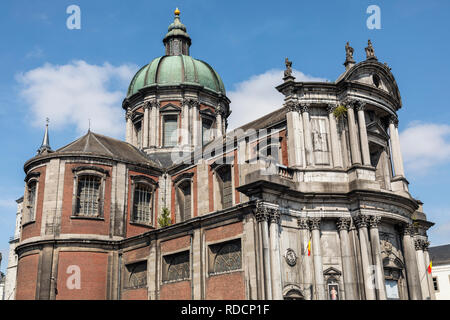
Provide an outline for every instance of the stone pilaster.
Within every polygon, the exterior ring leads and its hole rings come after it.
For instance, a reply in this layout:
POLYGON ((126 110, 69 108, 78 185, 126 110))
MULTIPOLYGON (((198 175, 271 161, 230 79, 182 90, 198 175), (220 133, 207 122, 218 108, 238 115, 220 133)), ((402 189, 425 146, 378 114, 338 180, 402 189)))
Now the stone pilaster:
POLYGON ((321 249, 320 226, 321 218, 310 218, 309 222, 312 235, 312 241, 311 245, 312 249, 314 265, 315 282, 316 290, 316 299, 321 300, 326 300, 324 277, 323 272, 323 267, 321 249))
POLYGON ((310 121, 309 110, 310 105, 308 104, 301 104, 300 106, 302 113, 304 132, 304 141, 305 151, 306 165, 309 166, 314 166, 314 161, 313 148, 312 137, 310 121))
POLYGON ((288 152, 288 159, 290 167, 301 167, 303 164, 303 144, 302 140, 303 134, 303 127, 302 118, 299 112, 299 108, 297 104, 293 102, 290 102, 285 105, 288 111, 286 115, 287 123, 287 136, 289 149, 288 152))
POLYGON ((368 216, 363 215, 359 215, 354 218, 354 221, 358 230, 360 249, 362 268, 364 283, 364 288, 366 300, 375 300, 376 298, 375 290, 374 289, 375 285, 372 280, 373 275, 373 271, 370 265, 371 265, 369 256, 370 252, 367 225, 368 227, 368 216))
POLYGON ((340 240, 341 253, 343 269, 344 283, 345 296, 347 300, 357 300, 356 287, 356 280, 355 275, 352 269, 352 262, 351 245, 348 232, 350 227, 351 222, 351 218, 347 217, 337 218, 336 225, 339 232, 340 240))
POLYGON ((354 101, 347 103, 347 110, 348 122, 349 134, 351 153, 351 163, 354 164, 361 164, 361 158, 360 149, 358 143, 357 131, 356 127, 354 111, 354 101))
POLYGON ((216 108, 215 113, 216 111, 216 137, 219 137, 223 135, 223 121, 224 111, 222 106, 220 105, 219 104, 216 108))
POLYGON ((300 230, 300 240, 301 242, 299 247, 302 248, 302 253, 303 257, 301 260, 301 267, 303 278, 303 287, 304 295, 306 300, 312 300, 314 296, 313 285, 313 264, 312 257, 308 255, 308 244, 311 238, 308 218, 298 218, 297 222, 300 230))
POLYGON ((131 117, 131 112, 129 111, 127 111, 126 116, 126 142, 132 144, 133 142, 132 136, 133 132, 133 125, 131 117))
POLYGON ((268 223, 270 216, 269 212, 262 202, 258 202, 256 206, 255 218, 259 226, 259 231, 261 236, 262 244, 263 266, 265 297, 266 300, 272 300, 272 285, 271 272, 270 253, 269 234, 268 223))
POLYGON ((389 125, 390 137, 391 146, 394 166, 395 176, 399 176, 404 177, 404 172, 402 156, 401 152, 399 139, 398 132, 398 120, 396 117, 392 117, 391 116, 389 125))
POLYGON ((421 239, 417 239, 413 241, 415 246, 416 252, 416 257, 418 266, 420 283, 422 295, 423 299, 428 300, 432 299, 431 298, 429 289, 428 284, 427 269, 427 265, 425 264, 425 260, 424 251, 425 241, 421 239))
POLYGON ((409 298, 412 300, 422 300, 422 296, 421 292, 417 261, 413 238, 415 233, 413 224, 407 224, 402 227, 402 241, 404 253, 405 262, 406 266, 407 284, 409 293, 409 298))
POLYGON ((280 258, 281 256, 279 246, 279 231, 280 217, 280 213, 279 209, 275 209, 269 208, 270 218, 270 251, 271 269, 272 277, 271 275, 272 285, 272 298, 275 300, 283 300, 282 284, 281 273, 282 275, 280 258))
POLYGON ((382 261, 378 226, 380 222, 380 217, 376 216, 370 216, 369 220, 370 232, 370 237, 372 252, 372 258, 375 265, 375 269, 376 273, 375 275, 376 287, 377 296, 379 300, 386 300, 386 292, 384 280, 384 274, 382 261))
POLYGON ((371 165, 369 147, 367 133, 367 132, 364 109, 366 104, 363 102, 358 102, 357 110, 358 118, 359 129, 360 139, 361 149, 363 164, 368 166, 371 165))
POLYGON ((330 134, 331 144, 333 163, 334 167, 342 168, 343 167, 341 150, 338 138, 336 119, 333 113, 336 107, 337 106, 333 104, 329 104, 328 107, 329 116, 330 134))
MULTIPOLYGON (((432 300, 436 300, 435 292, 434 291, 434 287, 432 279, 432 274, 428 273, 428 271, 427 269, 426 276, 427 276, 428 288, 430 295, 430 299, 432 300)), ((425 264, 428 270, 428 267, 430 263, 429 251, 428 250, 430 244, 428 241, 424 241, 423 247, 425 264)))
POLYGON ((143 148, 147 148, 149 145, 149 121, 150 123, 149 115, 149 111, 150 105, 148 102, 144 104, 144 109, 143 128, 143 137, 142 146, 143 148))

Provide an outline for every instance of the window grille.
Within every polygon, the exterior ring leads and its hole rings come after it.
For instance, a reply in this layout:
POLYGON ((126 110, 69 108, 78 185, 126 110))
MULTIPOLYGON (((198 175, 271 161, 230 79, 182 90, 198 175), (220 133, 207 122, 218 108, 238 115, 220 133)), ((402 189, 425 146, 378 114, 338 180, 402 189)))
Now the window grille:
POLYGON ((167 271, 163 277, 163 281, 173 281, 189 279, 190 275, 189 256, 189 251, 185 251, 179 253, 168 255, 164 257, 164 261, 167 269, 167 271))
POLYGON ((230 241, 223 244, 215 245, 211 247, 213 255, 215 253, 213 273, 220 273, 232 271, 241 269, 241 243, 240 239, 236 240, 230 241))
POLYGON ((147 263, 148 262, 144 261, 143 262, 139 262, 127 265, 126 267, 127 271, 127 277, 125 285, 126 288, 138 288, 145 287, 147 284, 147 263))
POLYGON ((152 203, 151 204, 152 196, 152 188, 144 184, 136 184, 134 192, 133 207, 133 221, 138 222, 150 223, 151 219, 152 203))
POLYGON ((100 191, 101 179, 98 177, 88 175, 90 176, 80 176, 78 181, 77 202, 77 211, 78 215, 85 216, 99 216, 100 191))

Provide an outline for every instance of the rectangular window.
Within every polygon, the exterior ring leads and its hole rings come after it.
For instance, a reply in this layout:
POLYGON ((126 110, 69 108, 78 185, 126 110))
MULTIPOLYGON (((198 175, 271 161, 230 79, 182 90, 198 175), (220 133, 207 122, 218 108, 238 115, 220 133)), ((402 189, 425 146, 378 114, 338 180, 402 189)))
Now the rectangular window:
POLYGON ((203 119, 202 122, 202 143, 203 145, 207 143, 211 140, 211 133, 212 121, 207 119, 203 119))
POLYGON ((135 126, 136 133, 137 143, 138 148, 142 148, 142 122, 140 121, 136 123, 135 126))
POLYGON ((434 290, 437 292, 439 292, 439 285, 437 277, 433 277, 433 282, 434 290))
POLYGON ((399 299, 398 281, 396 280, 390 280, 386 279, 385 282, 386 291, 386 295, 387 299, 399 299))
POLYGON ((218 183, 220 195, 221 195, 222 209, 230 208, 233 204, 232 193, 233 190, 232 185, 232 179, 231 166, 229 165, 224 165, 224 166, 218 169, 217 172, 218 183))
POLYGON ((171 116, 173 115, 169 116, 164 116, 163 139, 163 145, 166 147, 172 147, 177 145, 178 136, 177 135, 177 116, 171 116))
POLYGON ((190 278, 189 251, 184 251, 178 253, 167 255, 163 257, 163 273, 162 280, 166 282, 179 281, 186 280, 190 278))
POLYGON ((133 289, 145 287, 147 284, 147 261, 142 261, 140 262, 134 263, 126 265, 124 287, 127 289, 133 289))
POLYGON ((151 219, 152 205, 151 201, 152 197, 152 191, 151 187, 144 184, 137 183, 135 187, 134 193, 133 204, 133 221, 137 222, 146 223, 151 223, 151 219))
POLYGON ((98 216, 99 214, 100 191, 101 179, 95 176, 80 176, 78 181, 77 200, 77 214, 84 216, 98 216))
POLYGON ((185 181, 181 183, 180 184, 177 189, 177 197, 179 213, 179 221, 176 222, 181 222, 191 218, 191 182, 189 181, 185 181))

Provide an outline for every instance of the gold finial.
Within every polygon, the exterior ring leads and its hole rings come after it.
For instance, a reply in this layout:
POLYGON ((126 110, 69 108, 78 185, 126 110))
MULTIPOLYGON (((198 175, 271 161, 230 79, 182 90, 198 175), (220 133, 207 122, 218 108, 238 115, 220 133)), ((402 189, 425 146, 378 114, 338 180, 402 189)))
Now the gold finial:
POLYGON ((177 7, 174 12, 176 16, 179 16, 180 15, 180 11, 177 7))

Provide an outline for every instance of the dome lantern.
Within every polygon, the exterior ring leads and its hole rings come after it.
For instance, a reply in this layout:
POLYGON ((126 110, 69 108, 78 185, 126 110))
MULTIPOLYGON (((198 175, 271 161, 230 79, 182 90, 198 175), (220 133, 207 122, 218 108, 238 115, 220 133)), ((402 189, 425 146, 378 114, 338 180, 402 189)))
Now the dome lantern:
POLYGON ((186 30, 185 25, 181 23, 179 15, 180 15, 180 11, 177 7, 174 12, 175 16, 173 23, 169 25, 168 32, 164 38, 163 41, 166 51, 165 55, 189 55, 189 50, 191 43, 191 39, 186 30))

